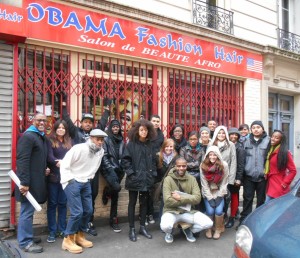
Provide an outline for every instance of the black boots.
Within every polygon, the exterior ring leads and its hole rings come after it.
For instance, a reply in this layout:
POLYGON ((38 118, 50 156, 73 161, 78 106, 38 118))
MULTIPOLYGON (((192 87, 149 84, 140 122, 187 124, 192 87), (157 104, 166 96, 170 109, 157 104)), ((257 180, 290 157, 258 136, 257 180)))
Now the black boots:
POLYGON ((136 228, 130 228, 129 233, 129 239, 134 242, 138 241, 137 240, 135 229, 136 228))
POLYGON ((144 236, 149 239, 152 239, 152 235, 148 233, 148 232, 145 226, 140 226, 139 234, 143 235, 144 236))
POLYGON ((225 226, 227 228, 232 228, 234 225, 234 219, 236 218, 232 217, 229 217, 228 221, 225 226))

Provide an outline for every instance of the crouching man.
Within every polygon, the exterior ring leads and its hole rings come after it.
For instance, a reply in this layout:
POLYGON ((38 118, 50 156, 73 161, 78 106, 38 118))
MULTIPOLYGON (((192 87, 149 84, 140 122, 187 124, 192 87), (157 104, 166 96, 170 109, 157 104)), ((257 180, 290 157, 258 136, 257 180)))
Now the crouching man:
POLYGON ((196 240, 193 234, 205 229, 212 227, 213 223, 209 217, 199 211, 193 209, 193 205, 196 205, 200 203, 201 197, 199 186, 195 178, 187 173, 186 174, 187 166, 187 161, 183 158, 177 158, 175 167, 169 171, 169 173, 164 180, 163 185, 164 212, 161 219, 160 228, 166 233, 165 240, 168 243, 172 243, 173 239, 172 230, 175 224, 180 224, 184 223, 185 226, 182 226, 182 230, 189 242, 195 242, 196 240))
POLYGON ((64 233, 65 236, 62 245, 62 250, 67 250, 72 253, 80 253, 83 251, 82 247, 87 248, 93 247, 93 242, 86 240, 83 232, 87 230, 89 220, 93 212, 91 188, 90 180, 94 178, 95 174, 99 167, 104 153, 102 146, 104 142, 104 138, 108 135, 100 129, 95 129, 90 132, 90 137, 87 142, 75 145, 67 152, 61 163, 60 171, 61 175, 61 183, 67 198, 67 203, 69 207, 70 213, 66 229, 64 233))

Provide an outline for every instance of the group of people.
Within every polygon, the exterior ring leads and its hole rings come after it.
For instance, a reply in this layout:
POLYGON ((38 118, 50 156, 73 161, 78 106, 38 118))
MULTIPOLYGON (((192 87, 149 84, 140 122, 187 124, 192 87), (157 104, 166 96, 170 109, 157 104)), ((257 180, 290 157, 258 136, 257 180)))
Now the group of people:
POLYGON ((186 139, 183 125, 177 124, 170 130, 170 138, 165 138, 160 128, 161 121, 158 115, 151 116, 150 121, 141 118, 135 122, 127 133, 128 140, 123 138, 120 121, 113 119, 108 124, 109 108, 107 108, 94 130, 94 117, 88 113, 83 115, 80 128, 74 125, 66 110, 66 103, 63 102, 63 119, 55 122, 51 136, 46 137, 44 133, 46 121, 46 115, 40 113, 35 115, 32 124, 18 141, 17 154, 17 171, 21 184, 16 190, 16 197, 22 203, 18 225, 18 240, 20 248, 27 252, 41 253, 44 249, 38 244, 39 239, 33 237, 33 220, 34 208, 25 197, 29 190, 39 203, 44 203, 48 199, 47 213, 49 234, 47 240, 50 244, 58 237, 63 238, 62 248, 72 253, 81 253, 83 249, 93 247, 93 242, 86 239, 85 232, 96 237, 97 231, 93 224, 94 207, 99 187, 99 173, 103 176, 107 183, 102 195, 104 205, 111 198, 110 218, 109 222, 113 232, 120 232, 117 213, 119 192, 121 188, 121 182, 126 173, 125 186, 129 193, 128 213, 129 229, 129 239, 133 242, 137 241, 135 226, 135 215, 137 199, 139 199, 139 234, 149 239, 153 238, 147 228, 147 223, 154 223, 154 207, 157 202, 160 208, 159 215, 161 229, 165 234, 165 242, 173 243, 173 229, 179 227, 189 242, 196 242, 195 234, 206 229, 205 237, 218 240, 225 229, 233 227, 238 211, 240 186, 243 185, 243 208, 240 214, 240 224, 251 212, 255 193, 257 198, 257 207, 273 198, 277 198, 289 191, 289 187, 296 173, 296 168, 288 148, 285 134, 277 129, 269 138, 261 121, 253 121, 250 127, 246 124, 229 129, 210 120, 197 131, 190 131, 186 139), (67 221, 67 206, 70 214, 67 221), (226 215, 230 205, 230 216, 226 215))

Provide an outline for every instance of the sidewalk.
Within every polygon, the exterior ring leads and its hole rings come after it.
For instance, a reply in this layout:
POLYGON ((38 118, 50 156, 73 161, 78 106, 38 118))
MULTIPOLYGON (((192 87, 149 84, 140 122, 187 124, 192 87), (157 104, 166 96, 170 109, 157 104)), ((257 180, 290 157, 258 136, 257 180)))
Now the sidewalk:
MULTIPOLYGON (((131 242, 128 238, 128 223, 123 223, 119 225, 123 228, 121 233, 116 233, 112 231, 108 225, 97 227, 98 233, 98 237, 86 236, 89 240, 93 241, 94 247, 89 249, 85 249, 83 253, 75 255, 61 249, 62 239, 57 239, 55 243, 46 243, 47 235, 40 235, 42 242, 41 244, 44 248, 44 252, 40 254, 30 254, 26 253, 26 258, 36 257, 49 258, 82 257, 96 258, 100 257, 119 258, 136 257, 149 258, 156 257, 154 258, 167 257, 172 258, 195 257, 218 258, 227 258, 231 257, 235 236, 235 232, 234 228, 225 231, 219 240, 210 240, 205 238, 204 232, 202 232, 195 243, 188 243, 184 236, 177 228, 174 234, 174 242, 171 244, 167 244, 164 240, 164 234, 160 231, 158 223, 149 226, 149 232, 153 235, 153 239, 147 239, 139 234, 137 242, 131 242)), ((17 242, 15 237, 8 240, 17 245, 17 242)), ((137 233, 139 228, 137 220, 136 225, 137 233)))

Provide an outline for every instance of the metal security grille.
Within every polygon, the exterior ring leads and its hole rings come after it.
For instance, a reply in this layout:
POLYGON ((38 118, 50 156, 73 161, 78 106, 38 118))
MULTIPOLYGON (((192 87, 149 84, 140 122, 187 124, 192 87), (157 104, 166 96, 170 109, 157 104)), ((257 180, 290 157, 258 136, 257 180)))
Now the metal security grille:
POLYGON ((28 45, 19 46, 18 110, 19 114, 19 131, 22 132, 30 125, 32 116, 37 111, 44 112, 48 117, 48 133, 55 119, 61 116, 61 109, 62 93, 67 95, 68 108, 72 119, 79 126, 82 113, 90 112, 99 120, 107 104, 111 104, 111 115, 110 119, 115 118, 120 119, 125 134, 135 120, 142 118, 149 119, 152 114, 157 114, 161 116, 162 123, 161 127, 166 137, 174 124, 180 123, 185 126, 186 132, 199 129, 202 123, 206 123, 210 119, 214 119, 220 124, 228 126, 238 126, 243 120, 243 81, 188 71, 168 68, 135 61, 103 56, 28 45))
POLYGON ((228 127, 238 126, 241 121, 243 121, 243 82, 236 80, 205 74, 173 69, 168 69, 168 76, 169 116, 169 130, 174 125, 178 123, 184 125, 186 133, 187 132, 200 129, 201 125, 212 119, 216 121, 219 125, 224 125, 228 127))
POLYGON ((12 169, 12 119, 13 91, 13 46, 6 44, 0 42, 0 125, 0 146, 1 144, 0 153, 0 164, 1 162, 0 171, 0 228, 9 227, 10 223, 10 205, 11 187, 11 183, 10 178, 7 173, 12 169))

